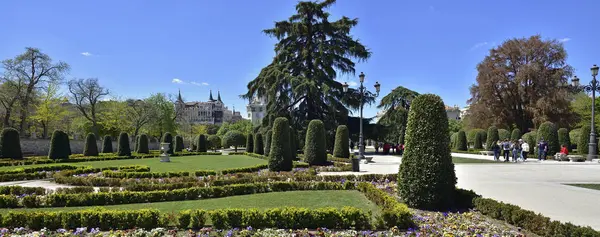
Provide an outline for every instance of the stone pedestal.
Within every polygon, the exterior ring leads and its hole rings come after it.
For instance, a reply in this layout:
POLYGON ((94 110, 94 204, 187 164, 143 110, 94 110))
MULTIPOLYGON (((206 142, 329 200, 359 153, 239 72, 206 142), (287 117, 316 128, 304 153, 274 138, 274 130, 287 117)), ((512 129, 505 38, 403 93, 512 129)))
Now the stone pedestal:
POLYGON ((170 143, 161 143, 160 145, 162 153, 160 155, 160 162, 170 162, 170 158, 168 152, 170 150, 169 147, 170 143))

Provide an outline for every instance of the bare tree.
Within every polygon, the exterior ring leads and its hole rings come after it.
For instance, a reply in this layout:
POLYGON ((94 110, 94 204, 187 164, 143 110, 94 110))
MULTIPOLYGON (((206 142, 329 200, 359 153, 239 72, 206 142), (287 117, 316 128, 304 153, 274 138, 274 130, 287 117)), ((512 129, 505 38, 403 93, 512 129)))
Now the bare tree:
POLYGON ((3 61, 4 69, 9 72, 19 80, 23 82, 24 87, 20 94, 19 99, 21 107, 19 129, 21 134, 23 134, 27 128, 27 121, 30 103, 33 99, 34 93, 39 87, 43 87, 46 83, 51 82, 61 81, 65 73, 70 69, 69 65, 63 62, 59 62, 53 65, 52 59, 47 54, 41 53, 40 49, 28 47, 25 53, 17 56, 13 59, 10 59, 3 61))
POLYGON ((126 102, 130 108, 128 112, 129 112, 129 117, 132 121, 134 128, 134 137, 137 137, 140 129, 144 126, 149 123, 154 116, 156 116, 156 111, 151 105, 151 104, 144 100, 128 99, 126 102))
POLYGON ((108 90, 100 86, 97 78, 89 78, 87 79, 73 79, 68 82, 68 86, 71 98, 75 104, 76 108, 80 111, 85 118, 92 122, 92 128, 94 133, 96 137, 98 137, 97 114, 97 105, 101 98, 109 94, 108 90))

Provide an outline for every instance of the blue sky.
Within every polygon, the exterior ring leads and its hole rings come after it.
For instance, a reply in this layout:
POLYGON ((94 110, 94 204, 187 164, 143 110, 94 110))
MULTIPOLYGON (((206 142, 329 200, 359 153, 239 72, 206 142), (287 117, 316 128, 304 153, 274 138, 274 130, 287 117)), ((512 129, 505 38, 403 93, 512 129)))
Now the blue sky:
MULTIPOLYGON (((0 59, 7 59, 23 52, 25 47, 38 47, 54 59, 68 62, 73 68, 66 79, 95 77, 116 96, 123 98, 143 98, 158 92, 176 94, 179 88, 186 100, 207 100, 209 90, 220 91, 226 105, 244 111, 246 102, 237 97, 246 91, 246 84, 272 59, 275 40, 264 35, 261 30, 273 27, 273 22, 285 19, 294 13, 296 1, 280 0, 221 0, 217 1, 191 0, 158 1, 154 0, 132 0, 78 1, 74 0, 38 1, 0 0, 0 22, 4 23, 0 30, 0 59), (175 77, 183 83, 172 83, 175 77)), ((369 88, 377 81, 381 82, 383 96, 399 85, 424 93, 439 94, 447 104, 464 106, 469 96, 468 88, 475 80, 477 63, 481 61, 490 48, 510 38, 540 34, 545 38, 562 39, 569 54, 568 63, 575 67, 577 75, 585 82, 590 80, 589 68, 593 63, 600 64, 600 1, 594 0, 559 1, 555 0, 456 1, 340 0, 330 10, 333 20, 343 15, 360 20, 352 34, 372 50, 373 54, 369 61, 356 65, 357 74, 364 70, 369 88)), ((354 82, 358 79, 353 75, 342 75, 338 80, 354 82)), ((365 116, 374 116, 377 110, 373 107, 365 109, 365 116)))

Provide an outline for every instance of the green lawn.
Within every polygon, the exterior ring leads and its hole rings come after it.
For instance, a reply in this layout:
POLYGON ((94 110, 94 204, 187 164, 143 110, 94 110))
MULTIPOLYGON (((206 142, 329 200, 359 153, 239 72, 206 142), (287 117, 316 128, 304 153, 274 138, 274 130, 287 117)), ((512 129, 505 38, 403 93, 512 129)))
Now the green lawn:
POLYGON ((567 185, 583 188, 591 189, 596 190, 600 190, 600 184, 565 184, 567 185))
MULTIPOLYGON (((279 192, 266 193, 199 200, 149 203, 101 206, 104 208, 109 209, 132 210, 144 208, 148 208, 157 209, 164 212, 172 212, 189 209, 202 209, 207 210, 229 208, 256 208, 260 209, 277 208, 288 206, 291 207, 303 207, 312 209, 316 208, 329 207, 340 208, 346 206, 355 207, 365 211, 372 211, 373 214, 377 214, 380 210, 375 204, 371 202, 361 193, 355 190, 327 190, 323 191, 301 191, 279 192)), ((64 211, 90 209, 95 207, 62 207, 58 208, 45 208, 19 209, 17 210, 34 211, 42 210, 47 211, 64 211)), ((0 209, 0 213, 5 213, 13 209, 0 209)))
MULTIPOLYGON (((68 163, 58 163, 61 164, 65 164, 81 166, 89 166, 101 168, 111 166, 134 165, 145 165, 150 167, 152 172, 183 171, 210 170, 221 170, 231 168, 247 167, 267 163, 267 161, 243 155, 201 155, 199 156, 185 156, 171 157, 171 162, 160 162, 160 158, 135 159, 119 160, 99 161, 68 163)), ((9 170, 22 167, 47 166, 53 164, 45 164, 41 165, 15 166, 0 167, 0 170, 9 170)))

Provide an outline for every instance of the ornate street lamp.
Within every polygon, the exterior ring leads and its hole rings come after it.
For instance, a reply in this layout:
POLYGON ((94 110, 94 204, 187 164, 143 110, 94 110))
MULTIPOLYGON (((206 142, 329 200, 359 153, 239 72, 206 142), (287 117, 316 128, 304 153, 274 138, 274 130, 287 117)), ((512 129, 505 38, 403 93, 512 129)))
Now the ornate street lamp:
MULTIPOLYGON (((361 160, 365 158, 364 152, 365 150, 364 144, 363 127, 363 116, 364 98, 366 95, 366 93, 370 93, 363 84, 364 83, 365 75, 362 71, 359 76, 360 82, 359 90, 360 96, 360 118, 359 123, 360 121, 359 140, 359 154, 358 159, 361 160)), ((381 85, 377 82, 376 82, 374 86, 376 91, 375 98, 379 95, 381 85)), ((345 83, 341 86, 343 86, 343 91, 347 93, 349 85, 345 83)), ((354 162, 353 164, 353 171, 358 171, 358 164, 356 164, 356 168, 354 168, 354 162)))
POLYGON ((572 84, 571 86, 575 91, 579 91, 592 92, 591 121, 591 127, 589 137, 589 147, 587 159, 589 162, 596 158, 597 154, 596 153, 597 145, 596 141, 595 124, 594 122, 595 118, 595 96, 596 91, 600 91, 600 89, 596 77, 598 74, 599 68, 596 64, 591 67, 592 81, 587 85, 580 85, 579 79, 576 75, 572 80, 572 84))

